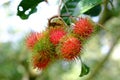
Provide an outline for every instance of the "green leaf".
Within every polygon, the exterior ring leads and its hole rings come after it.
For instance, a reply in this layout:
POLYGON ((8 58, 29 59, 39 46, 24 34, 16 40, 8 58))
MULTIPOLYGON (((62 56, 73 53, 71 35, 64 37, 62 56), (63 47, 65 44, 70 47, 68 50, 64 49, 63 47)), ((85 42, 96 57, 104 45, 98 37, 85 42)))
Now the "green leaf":
POLYGON ((82 0, 78 3, 78 7, 77 10, 74 11, 78 11, 80 12, 75 15, 77 15, 82 14, 94 7, 100 4, 101 2, 102 4, 102 0, 82 0))
POLYGON ((82 62, 81 73, 79 76, 81 77, 88 74, 89 72, 90 71, 88 66, 83 63, 82 62))
POLYGON ((92 16, 98 16, 101 11, 101 7, 102 6, 98 5, 92 8, 83 14, 86 14, 92 16))
POLYGON ((22 19, 28 19, 28 17, 32 14, 37 11, 37 8, 36 8, 39 3, 45 1, 47 2, 47 0, 22 0, 18 6, 17 11, 17 15, 22 19))
MULTIPOLYGON (((70 20, 69 17, 67 17, 67 16, 78 16, 79 15, 82 14, 93 8, 94 7, 100 4, 100 3, 102 3, 102 0, 68 0, 65 3, 61 11, 61 14, 62 16, 66 16, 66 17, 63 17, 64 21, 69 25, 71 21, 70 20), (68 15, 66 16, 66 15, 68 15)), ((92 11, 93 12, 93 11, 92 11)), ((94 14, 94 13, 93 13, 94 14)))
MULTIPOLYGON (((80 0, 67 0, 62 8, 61 13, 61 15, 65 16, 68 15, 66 16, 71 15, 72 15, 77 5, 80 0)), ((63 19, 68 25, 70 22, 68 17, 63 17, 63 19)))

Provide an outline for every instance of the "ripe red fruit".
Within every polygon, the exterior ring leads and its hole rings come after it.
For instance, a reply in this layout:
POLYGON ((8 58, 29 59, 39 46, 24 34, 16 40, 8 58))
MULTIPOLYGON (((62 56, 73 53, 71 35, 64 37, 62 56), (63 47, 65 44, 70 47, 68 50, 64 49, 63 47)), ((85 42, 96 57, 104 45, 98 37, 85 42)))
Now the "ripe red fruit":
POLYGON ((29 49, 33 49, 35 44, 36 44, 43 35, 42 33, 34 32, 30 33, 31 34, 27 37, 26 41, 26 44, 29 49))
POLYGON ((57 45, 62 37, 66 34, 65 30, 63 28, 57 27, 51 27, 49 33, 50 31, 49 35, 50 41, 55 45, 57 45))
POLYGON ((80 52, 82 47, 81 43, 78 38, 71 36, 73 37, 66 37, 61 43, 61 49, 60 47, 61 53, 64 59, 65 58, 67 60, 72 60, 76 58, 80 52))
POLYGON ((84 38, 88 38, 91 34, 93 32, 93 28, 94 26, 92 22, 87 18, 80 18, 75 24, 74 28, 73 26, 73 31, 74 33, 79 35, 84 38))
POLYGON ((33 55, 32 59, 33 58, 32 60, 34 68, 41 69, 43 69, 47 67, 50 62, 50 57, 48 52, 46 51, 42 51, 38 53, 34 55, 33 55))

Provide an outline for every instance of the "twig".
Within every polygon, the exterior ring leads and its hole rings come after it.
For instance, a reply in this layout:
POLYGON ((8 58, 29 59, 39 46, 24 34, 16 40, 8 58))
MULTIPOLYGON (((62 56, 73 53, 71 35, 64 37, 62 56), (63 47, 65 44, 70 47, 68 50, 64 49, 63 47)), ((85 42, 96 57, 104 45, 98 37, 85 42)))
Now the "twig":
POLYGON ((109 0, 109 2, 111 6, 113 11, 115 10, 114 6, 111 0, 109 0))
POLYGON ((109 32, 109 30, 104 27, 106 26, 101 25, 103 24, 97 23, 95 24, 97 25, 105 30, 109 32))
POLYGON ((61 1, 63 2, 68 15, 69 15, 69 11, 66 5, 64 0, 61 1))
POLYGON ((60 3, 58 7, 58 16, 62 15, 60 13, 61 9, 60 11, 62 4, 62 0, 60 0, 60 2, 58 3, 60 3))

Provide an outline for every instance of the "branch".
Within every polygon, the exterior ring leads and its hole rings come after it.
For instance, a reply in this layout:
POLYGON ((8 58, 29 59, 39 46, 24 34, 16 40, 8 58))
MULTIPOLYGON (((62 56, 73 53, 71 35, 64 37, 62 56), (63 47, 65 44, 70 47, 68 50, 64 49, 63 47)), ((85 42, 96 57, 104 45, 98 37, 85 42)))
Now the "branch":
POLYGON ((98 64, 94 70, 86 80, 93 80, 93 79, 96 75, 97 74, 99 73, 100 69, 102 69, 102 67, 103 67, 105 63, 109 58, 112 53, 112 52, 114 49, 114 48, 118 42, 120 38, 120 36, 116 38, 111 46, 110 50, 109 51, 102 61, 98 64))
POLYGON ((111 17, 111 14, 107 6, 109 2, 109 0, 103 0, 103 4, 102 7, 103 9, 100 14, 100 18, 98 22, 98 23, 103 24, 104 24, 107 19, 111 17))

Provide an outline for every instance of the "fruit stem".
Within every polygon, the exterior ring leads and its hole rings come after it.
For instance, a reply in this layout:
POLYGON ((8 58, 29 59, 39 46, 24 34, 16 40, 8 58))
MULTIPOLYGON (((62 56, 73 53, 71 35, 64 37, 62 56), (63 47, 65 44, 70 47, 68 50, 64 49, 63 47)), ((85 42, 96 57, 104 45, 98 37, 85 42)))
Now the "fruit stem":
POLYGON ((106 27, 99 23, 95 24, 100 27, 109 32, 109 30, 105 28, 106 27))

